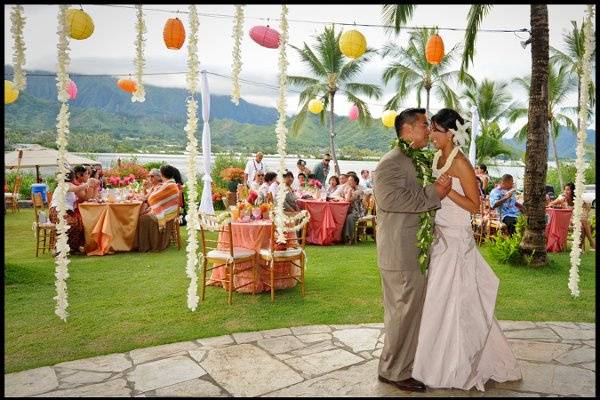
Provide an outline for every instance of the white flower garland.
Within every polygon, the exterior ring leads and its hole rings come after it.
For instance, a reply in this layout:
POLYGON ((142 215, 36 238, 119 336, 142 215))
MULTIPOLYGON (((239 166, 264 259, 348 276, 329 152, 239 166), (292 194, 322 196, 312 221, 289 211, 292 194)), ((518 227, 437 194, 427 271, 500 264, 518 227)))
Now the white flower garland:
POLYGON ((136 80, 137 86, 136 90, 132 95, 131 101, 134 102, 138 101, 143 103, 145 100, 145 91, 143 83, 143 71, 145 62, 144 57, 144 41, 143 34, 146 33, 146 28, 143 14, 142 5, 136 5, 137 14, 136 33, 136 38, 135 42, 136 50, 136 55, 134 59, 134 67, 136 71, 136 80))
POLYGON ((23 15, 23 9, 22 5, 14 5, 11 14, 11 32, 14 40, 13 59, 13 81, 17 90, 22 91, 26 86, 26 74, 23 68, 25 64, 25 43, 23 37, 23 28, 25 24, 25 18, 23 15))
POLYGON ((55 283, 57 294, 54 298, 57 302, 55 312, 65 323, 68 315, 66 310, 68 306, 66 280, 69 276, 68 270, 69 258, 68 231, 70 227, 65 220, 66 208, 65 197, 70 185, 64 181, 68 172, 66 155, 67 137, 69 130, 69 113, 67 88, 70 80, 67 71, 70 60, 69 53, 68 30, 66 20, 68 5, 60 5, 58 15, 58 60, 57 83, 58 99, 62 104, 57 119, 58 168, 57 185, 54 195, 57 199, 58 224, 56 226, 57 231, 55 269, 55 283))
POLYGON ((579 278, 578 270, 580 263, 581 250, 580 246, 581 240, 581 220, 583 201, 582 197, 583 193, 585 164, 585 149, 584 145, 586 138, 587 119, 589 95, 588 91, 591 67, 590 62, 593 45, 592 22, 593 21, 594 9, 592 5, 588 5, 586 20, 584 31, 586 40, 584 49, 580 99, 580 103, 581 107, 579 113, 580 128, 577 135, 576 162, 575 196, 574 205, 574 210, 572 218, 573 230, 573 242, 570 255, 571 266, 568 286, 573 297, 579 297, 580 293, 578 288, 579 278))
POLYGON ((242 65, 241 56, 241 41, 243 36, 244 10, 243 5, 235 5, 235 12, 233 34, 234 43, 233 52, 232 79, 233 83, 231 100, 234 104, 239 105, 240 93, 240 88, 239 77, 242 65))
POLYGON ((286 48, 288 39, 287 6, 282 4, 280 24, 279 62, 279 97, 277 103, 279 117, 275 131, 278 139, 277 147, 280 158, 279 162, 278 179, 280 183, 275 211, 274 221, 277 228, 277 242, 281 243, 285 243, 286 239, 284 234, 286 217, 284 213, 283 205, 285 198, 285 185, 283 182, 283 174, 285 170, 286 144, 287 129, 285 125, 286 117, 287 74, 287 69, 288 63, 286 55, 286 48))
POLYGON ((442 154, 442 150, 438 150, 435 154, 432 163, 432 176, 438 177, 445 173, 451 166, 456 156, 460 150, 458 146, 455 146, 449 155, 444 165, 439 170, 437 167, 438 162, 442 154))
MULTIPOLYGON (((198 194, 196 189, 197 171, 196 163, 198 142, 196 138, 196 134, 198 123, 197 113, 198 105, 193 96, 197 89, 198 73, 197 40, 198 20, 196 6, 192 4, 189 7, 190 38, 188 42, 188 73, 186 79, 191 97, 187 102, 187 115, 188 119, 187 124, 184 129, 187 133, 188 143, 186 148, 188 155, 188 169, 186 186, 188 187, 188 210, 198 210, 197 199, 198 194)), ((188 227, 187 262, 186 273, 190 280, 190 284, 188 289, 187 302, 188 308, 193 311, 197 308, 199 297, 197 293, 198 282, 197 269, 199 261, 197 254, 198 247, 197 236, 197 231, 199 227, 198 212, 190 212, 187 216, 188 227)))

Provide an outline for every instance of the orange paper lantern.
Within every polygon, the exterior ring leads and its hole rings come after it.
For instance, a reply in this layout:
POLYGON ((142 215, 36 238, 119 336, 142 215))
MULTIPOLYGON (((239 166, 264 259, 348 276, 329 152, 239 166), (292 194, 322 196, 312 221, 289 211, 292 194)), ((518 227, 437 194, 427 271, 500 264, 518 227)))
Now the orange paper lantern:
POLYGON ((163 32, 163 38, 166 45, 168 49, 176 50, 180 49, 183 45, 185 40, 185 31, 183 23, 177 18, 169 18, 166 23, 163 32))
POLYGON ((435 34, 428 39, 426 46, 426 59, 428 63, 436 65, 440 63, 444 56, 444 44, 442 39, 439 35, 435 34))
POLYGON ((122 90, 126 92, 131 93, 135 92, 137 89, 137 84, 134 80, 130 79, 123 78, 118 80, 117 84, 122 90))

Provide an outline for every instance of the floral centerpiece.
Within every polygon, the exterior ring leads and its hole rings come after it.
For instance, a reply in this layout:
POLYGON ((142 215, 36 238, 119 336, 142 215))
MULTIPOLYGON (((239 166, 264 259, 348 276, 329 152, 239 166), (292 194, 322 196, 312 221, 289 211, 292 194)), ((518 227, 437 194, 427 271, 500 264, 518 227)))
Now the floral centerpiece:
POLYGON ((127 187, 135 183, 137 183, 135 176, 132 174, 129 175, 124 177, 120 177, 115 175, 108 176, 106 179, 106 186, 110 188, 118 188, 127 187))
POLYGON ((315 199, 319 199, 321 196, 322 185, 320 181, 316 179, 312 178, 313 179, 309 179, 306 185, 303 189, 303 197, 307 195, 315 199))
POLYGON ((240 168, 236 167, 229 167, 221 171, 220 175, 225 181, 229 182, 228 187, 230 192, 237 192, 237 185, 243 182, 244 178, 244 170, 240 168))

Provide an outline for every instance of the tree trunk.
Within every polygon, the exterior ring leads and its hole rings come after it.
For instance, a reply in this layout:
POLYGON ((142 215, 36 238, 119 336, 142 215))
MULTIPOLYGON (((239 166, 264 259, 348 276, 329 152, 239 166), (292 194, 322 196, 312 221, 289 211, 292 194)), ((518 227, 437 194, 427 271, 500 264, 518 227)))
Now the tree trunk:
POLYGON ((329 143, 331 156, 334 164, 334 171, 337 176, 341 175, 336 155, 334 141, 335 134, 334 129, 334 120, 335 116, 334 111, 334 98, 335 92, 329 92, 330 110, 330 116, 329 143))
POLYGON ((531 266, 538 267, 547 265, 548 261, 546 252, 545 219, 545 185, 547 172, 548 122, 548 78, 549 56, 549 33, 547 4, 530 5, 532 70, 528 117, 527 139, 526 144, 524 182, 524 201, 527 223, 520 248, 522 254, 532 255, 531 266))
POLYGON ((580 103, 581 85, 581 77, 579 74, 578 79, 578 87, 577 106, 577 129, 576 136, 579 131, 580 128, 579 113, 581 105, 580 103))
POLYGON ((428 118, 430 116, 429 112, 430 96, 430 92, 431 88, 427 88, 426 86, 426 114, 428 118))
POLYGON ((559 182, 560 188, 561 191, 564 187, 559 160, 556 143, 556 139, 555 135, 559 134, 557 133, 559 132, 553 132, 552 129, 552 125, 550 122, 548 127, 550 134, 551 135, 549 135, 552 142, 553 151, 556 165, 559 182))

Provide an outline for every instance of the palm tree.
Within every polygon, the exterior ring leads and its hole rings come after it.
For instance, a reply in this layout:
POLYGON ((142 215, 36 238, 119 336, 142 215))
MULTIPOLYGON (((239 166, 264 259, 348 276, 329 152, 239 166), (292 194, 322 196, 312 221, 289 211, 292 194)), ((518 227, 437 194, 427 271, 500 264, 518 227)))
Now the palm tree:
POLYGON ((288 76, 290 84, 304 88, 299 97, 300 111, 294 119, 291 130, 291 134, 298 134, 307 117, 309 100, 320 96, 324 104, 324 108, 320 115, 321 124, 324 122, 325 114, 329 110, 329 141, 330 153, 334 162, 335 173, 339 176, 340 172, 335 150, 334 109, 334 101, 336 93, 340 91, 344 93, 347 100, 357 106, 359 110, 359 121, 362 126, 367 126, 371 119, 371 114, 366 103, 357 96, 364 95, 370 98, 380 99, 382 92, 381 88, 374 84, 351 82, 361 70, 362 66, 369 61, 371 55, 376 52, 368 48, 364 55, 357 59, 348 61, 342 54, 338 44, 341 32, 336 34, 333 28, 326 27, 323 32, 316 37, 317 43, 314 52, 305 42, 303 49, 291 45, 299 54, 302 62, 307 66, 314 77, 288 76))
MULTIPOLYGON (((573 27, 571 31, 563 35, 563 38, 567 48, 565 53, 555 48, 550 47, 551 53, 551 61, 568 67, 569 71, 572 75, 577 77, 577 116, 581 106, 580 102, 581 84, 581 77, 583 74, 583 59, 585 43, 584 22, 579 29, 576 21, 571 21, 573 27)), ((593 81, 591 79, 589 83, 590 103, 590 109, 593 108, 595 101, 595 89, 593 81)), ((591 59, 595 60, 595 46, 592 51, 591 59)), ((579 120, 577 117, 577 130, 579 130, 579 120)))
POLYGON ((478 111, 481 129, 481 135, 476 138, 476 159, 480 162, 485 162, 498 156, 503 155, 509 156, 513 155, 513 151, 503 142, 503 138, 508 132, 508 128, 500 129, 500 121, 508 116, 510 105, 512 98, 508 90, 508 83, 501 81, 494 81, 485 79, 480 83, 470 83, 464 93, 469 107, 475 106, 478 111))
MULTIPOLYGON (((547 169, 547 140, 548 134, 546 120, 548 105, 547 82, 548 78, 549 48, 548 12, 547 5, 539 4, 531 4, 530 9, 532 72, 532 88, 529 101, 529 121, 526 148, 526 161, 524 179, 524 205, 527 210, 527 225, 520 246, 522 254, 532 254, 531 265, 536 266, 547 265, 548 261, 546 253, 545 233, 545 185, 547 169)), ((464 78, 464 74, 473 60, 475 40, 480 25, 483 19, 491 9, 492 5, 477 4, 471 6, 467 18, 467 28, 465 34, 465 45, 461 65, 461 78, 464 78)), ((387 25, 393 25, 394 32, 399 33, 401 26, 409 20, 415 9, 416 5, 402 5, 388 4, 383 6, 383 19, 387 25)))
MULTIPOLYGON (((560 187, 564 187, 557 150, 556 141, 561 126, 565 126, 575 132, 576 128, 574 121, 565 113, 573 110, 569 107, 560 107, 571 92, 575 90, 576 82, 571 76, 567 65, 560 65, 557 70, 551 63, 548 72, 548 100, 547 123, 549 124, 550 136, 559 179, 560 187)), ((528 110, 521 105, 514 108, 510 113, 510 122, 514 122, 519 118, 526 116, 528 110)), ((531 77, 517 78, 513 81, 521 86, 528 94, 531 88, 531 77)), ((528 127, 526 123, 517 133, 514 137, 521 142, 526 139, 528 127)))
MULTIPOLYGON (((446 107, 455 108, 459 106, 458 97, 448 84, 450 80, 458 80, 460 71, 448 71, 449 66, 453 60, 459 49, 459 44, 455 45, 443 58, 438 65, 428 63, 425 55, 427 41, 431 35, 437 33, 437 29, 422 28, 411 33, 407 47, 403 48, 394 43, 387 43, 382 50, 382 57, 391 56, 396 59, 384 69, 382 78, 385 84, 396 79, 396 93, 386 104, 387 109, 398 109, 401 103, 414 88, 417 95, 417 106, 421 107, 421 96, 424 89, 426 94, 426 109, 429 114, 430 95, 433 87, 437 88, 436 94, 444 101, 446 107)), ((473 77, 467 76, 469 82, 474 82, 473 77)))

